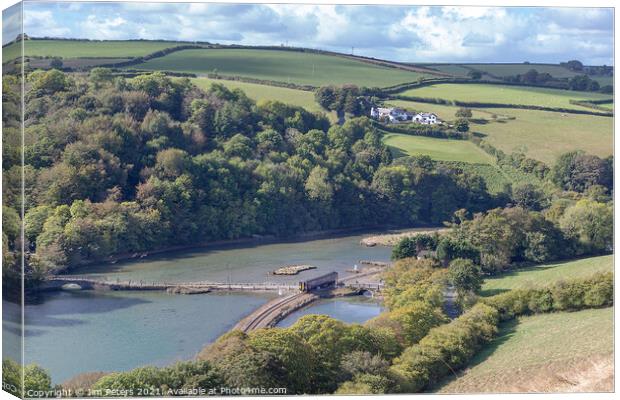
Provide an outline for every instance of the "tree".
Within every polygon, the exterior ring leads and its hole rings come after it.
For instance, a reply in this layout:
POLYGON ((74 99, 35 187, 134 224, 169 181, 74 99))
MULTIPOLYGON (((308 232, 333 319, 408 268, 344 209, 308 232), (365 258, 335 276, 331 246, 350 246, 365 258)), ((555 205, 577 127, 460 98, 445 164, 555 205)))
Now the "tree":
POLYGON ((582 248, 581 251, 584 254, 591 253, 608 252, 613 249, 613 206, 610 204, 599 203, 595 201, 585 199, 579 201, 573 206, 567 209, 559 222, 560 226, 567 236, 576 239, 582 248))
POLYGON ((322 86, 316 90, 315 94, 315 98, 316 102, 324 108, 331 111, 336 103, 336 92, 335 87, 331 86, 322 86))
POLYGON ((67 89, 69 85, 69 80, 66 75, 62 72, 56 69, 52 69, 45 72, 36 77, 34 81, 33 80, 32 90, 36 91, 40 91, 46 94, 51 94, 55 93, 59 91, 63 91, 67 89))
POLYGON ((446 266, 453 260, 458 258, 463 259, 468 259, 477 264, 480 264, 480 251, 467 240, 454 238, 448 236, 444 236, 439 239, 437 247, 437 256, 446 266))
POLYGON ((533 84, 538 82, 538 71, 534 69, 529 69, 522 77, 522 82, 528 84, 533 84))
POLYGON ((97 67, 90 70, 89 78, 95 89, 98 89, 106 84, 111 84, 113 77, 112 72, 109 68, 97 67))
POLYGON ((154 167, 155 172, 159 178, 166 179, 174 179, 182 175, 188 169, 191 164, 191 162, 186 152, 182 150, 174 148, 163 150, 157 153, 156 159, 156 163, 154 167))
POLYGON ((467 108, 460 108, 455 112, 455 116, 460 119, 467 119, 472 117, 472 113, 471 109, 467 108))
POLYGON ((596 185, 600 185, 605 187, 609 190, 613 189, 613 158, 602 159, 597 156, 585 154, 583 151, 574 151, 560 155, 551 171, 551 180, 559 187, 565 190, 584 192, 591 186, 596 185))
POLYGON ((460 119, 456 121, 455 126, 457 131, 463 133, 469 131, 469 122, 465 119, 460 119))
POLYGON ((481 274, 480 268, 468 259, 455 259, 450 263, 448 277, 453 286, 456 288, 459 293, 464 294, 470 292, 476 293, 480 290, 483 280, 481 274))
POLYGON ((386 374, 389 366, 389 362, 381 357, 381 355, 372 353, 365 351, 354 351, 343 356, 341 364, 341 368, 343 373, 343 380, 349 380, 353 378, 357 375, 364 374, 381 375, 386 374))
POLYGON ((304 185, 310 199, 328 202, 332 200, 334 193, 333 185, 330 183, 328 169, 316 165, 310 173, 304 185))
POLYGON ((434 327, 446 322, 446 318, 440 309, 427 302, 419 301, 414 301, 404 306, 396 309, 388 314, 387 318, 394 320, 399 324, 397 330, 400 331, 396 334, 403 338, 403 345, 407 348, 420 340, 434 327))
POLYGON ((583 64, 578 60, 569 60, 566 64, 567 68, 573 71, 582 71, 583 69, 583 64))
POLYGON ((290 393, 300 394, 309 393, 313 390, 312 385, 315 378, 315 374, 316 362, 312 350, 309 345, 305 343, 299 335, 286 329, 268 329, 266 330, 259 330, 251 333, 248 338, 248 343, 254 348, 260 351, 264 351, 274 356, 282 367, 282 372, 284 379, 279 383, 289 389, 290 393))
POLYGON ((472 70, 468 72, 468 76, 472 79, 477 80, 481 79, 482 75, 482 72, 477 70, 472 70))
POLYGON ((522 183, 512 188, 512 198, 515 204, 516 205, 525 209, 533 210, 534 211, 538 211, 544 208, 545 202, 545 197, 543 193, 537 187, 530 183, 522 183))
POLYGON ((436 235, 422 234, 402 238, 392 249, 392 259, 395 260, 411 257, 415 257, 423 250, 435 250, 438 240, 436 235))
POLYGON ((598 90, 598 82, 596 85, 597 89, 590 89, 594 87, 592 83, 593 81, 586 75, 576 75, 569 80, 568 85, 569 89, 579 91, 594 90, 598 90))

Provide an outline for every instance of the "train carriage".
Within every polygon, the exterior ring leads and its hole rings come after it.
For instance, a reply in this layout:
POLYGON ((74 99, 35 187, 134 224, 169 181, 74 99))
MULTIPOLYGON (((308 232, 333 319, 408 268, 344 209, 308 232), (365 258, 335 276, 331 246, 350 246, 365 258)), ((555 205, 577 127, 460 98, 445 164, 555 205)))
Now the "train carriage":
POLYGON ((299 290, 303 292, 309 292, 313 290, 326 288, 331 287, 335 287, 337 283, 338 279, 338 272, 332 272, 315 278, 305 280, 299 282, 299 290))

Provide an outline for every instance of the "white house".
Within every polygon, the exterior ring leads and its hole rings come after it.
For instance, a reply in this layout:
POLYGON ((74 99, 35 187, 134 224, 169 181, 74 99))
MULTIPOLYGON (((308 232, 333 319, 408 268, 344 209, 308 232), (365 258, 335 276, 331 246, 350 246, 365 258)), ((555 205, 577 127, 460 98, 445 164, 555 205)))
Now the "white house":
POLYGON ((382 119, 387 118, 391 123, 410 120, 414 116, 405 110, 398 108, 391 108, 371 107, 371 117, 377 119, 382 119))
POLYGON ((420 113, 413 116, 412 121, 421 124, 430 125, 437 124, 439 121, 435 113, 420 113))

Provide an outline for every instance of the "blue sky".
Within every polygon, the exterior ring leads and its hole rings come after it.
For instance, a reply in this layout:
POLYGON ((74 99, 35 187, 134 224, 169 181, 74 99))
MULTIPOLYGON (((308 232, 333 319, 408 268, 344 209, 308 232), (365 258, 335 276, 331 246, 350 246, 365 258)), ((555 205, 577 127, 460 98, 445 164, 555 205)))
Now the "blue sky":
MULTIPOLYGON (((276 45, 284 44, 349 52, 353 46, 356 54, 410 62, 558 62, 576 58, 588 64, 613 64, 613 10, 600 8, 517 8, 457 7, 304 5, 165 3, 86 3, 26 2, 24 6, 24 29, 27 34, 37 37, 44 36, 98 39, 137 39, 197 40, 224 43, 276 45)), ((19 31, 18 14, 8 8, 3 15, 3 42, 11 41, 19 31)))

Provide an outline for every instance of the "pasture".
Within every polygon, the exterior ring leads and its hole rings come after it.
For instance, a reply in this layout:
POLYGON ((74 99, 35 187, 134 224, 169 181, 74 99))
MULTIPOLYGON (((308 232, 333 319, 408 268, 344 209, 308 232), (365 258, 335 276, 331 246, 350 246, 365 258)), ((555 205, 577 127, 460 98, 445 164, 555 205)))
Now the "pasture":
MULTIPOLYGON (((163 49, 189 43, 180 42, 156 41, 116 41, 112 40, 100 41, 45 40, 28 40, 24 42, 24 55, 29 56, 75 58, 81 57, 114 58, 131 58, 143 56, 163 49)), ((20 56, 21 49, 21 42, 17 42, 3 48, 3 63, 20 56)))
POLYGON ((140 69, 174 71, 206 75, 215 71, 219 74, 231 76, 240 76, 258 79, 316 86, 333 84, 340 85, 349 83, 358 85, 383 87, 417 80, 422 74, 393 68, 382 67, 363 62, 342 57, 307 52, 245 49, 195 49, 175 52, 160 58, 151 59, 134 67, 140 69))
POLYGON ((597 116, 519 109, 497 109, 487 108, 487 112, 507 115, 516 118, 511 120, 479 123, 472 123, 469 131, 481 133, 486 141, 495 147, 507 153, 520 150, 530 157, 552 165, 560 154, 567 152, 581 149, 588 153, 604 157, 611 155, 613 151, 613 118, 597 116))
POLYGON ((383 140, 386 145, 390 147, 395 156, 429 155, 433 160, 444 161, 455 161, 471 163, 489 164, 493 163, 494 159, 469 141, 463 140, 446 139, 391 133, 385 133, 383 140))
POLYGON ((411 96, 444 99, 454 101, 510 104, 572 109, 587 110, 581 106, 570 104, 570 99, 594 100, 611 99, 610 95, 591 92, 580 92, 556 89, 487 84, 437 84, 404 91, 400 94, 404 96, 411 96))
MULTIPOLYGON (((560 154, 578 149, 604 157, 612 154, 613 136, 613 118, 587 115, 521 109, 491 108, 477 109, 472 109, 473 116, 470 122, 470 131, 482 134, 485 140, 495 147, 507 153, 515 151, 520 151, 531 157, 552 165, 560 154), (492 115, 498 116, 495 120, 492 115)), ((434 112, 441 120, 455 120, 454 114, 460 107, 400 100, 388 100, 387 104, 413 111, 434 112)))
POLYGON ((581 391, 613 390, 613 307, 608 308, 584 310, 576 312, 562 312, 522 317, 501 326, 498 337, 476 355, 467 369, 439 387, 438 391, 444 393, 510 392, 581 391))
POLYGON ((206 90, 212 83, 218 83, 223 85, 230 89, 240 89, 244 91, 248 97, 258 102, 263 101, 272 100, 296 106, 302 107, 311 112, 325 112, 334 124, 337 120, 336 112, 322 109, 319 104, 315 101, 313 92, 274 86, 257 84, 231 80, 203 78, 191 78, 191 81, 199 87, 206 90))
POLYGON ((489 296, 497 293, 514 289, 535 287, 548 285, 563 279, 584 278, 592 275, 598 272, 608 272, 613 271, 613 255, 607 255, 605 256, 594 257, 565 262, 558 262, 547 264, 538 265, 534 267, 521 269, 506 273, 494 278, 485 279, 481 293, 482 296, 489 296))
MULTIPOLYGON (((443 121, 449 121, 456 120, 455 114, 461 107, 457 106, 429 103, 418 102, 406 100, 389 99, 384 102, 388 106, 399 107, 411 112, 429 112, 434 113, 443 121)), ((472 109, 472 120, 488 120, 492 118, 493 112, 486 111, 485 109, 472 109)), ((499 116, 501 114, 495 114, 499 116)))
MULTIPOLYGON (((508 63, 507 64, 499 63, 497 64, 463 64, 464 67, 470 67, 498 78, 520 74, 524 74, 530 70, 533 69, 540 73, 549 73, 553 78, 562 79, 568 79, 578 75, 584 75, 580 72, 572 71, 558 64, 557 65, 549 64, 540 64, 508 63)), ((597 81, 601 86, 608 85, 613 85, 613 76, 588 75, 591 79, 597 81)))
POLYGON ((458 64, 423 64, 422 66, 430 68, 445 73, 450 74, 456 77, 466 78, 471 70, 470 69, 458 64))
POLYGON ((492 64, 463 64, 463 66, 475 69, 497 77, 513 76, 519 74, 524 74, 533 68, 540 73, 548 73, 555 78, 570 78, 578 74, 558 64, 536 64, 514 63, 494 63, 492 64))

